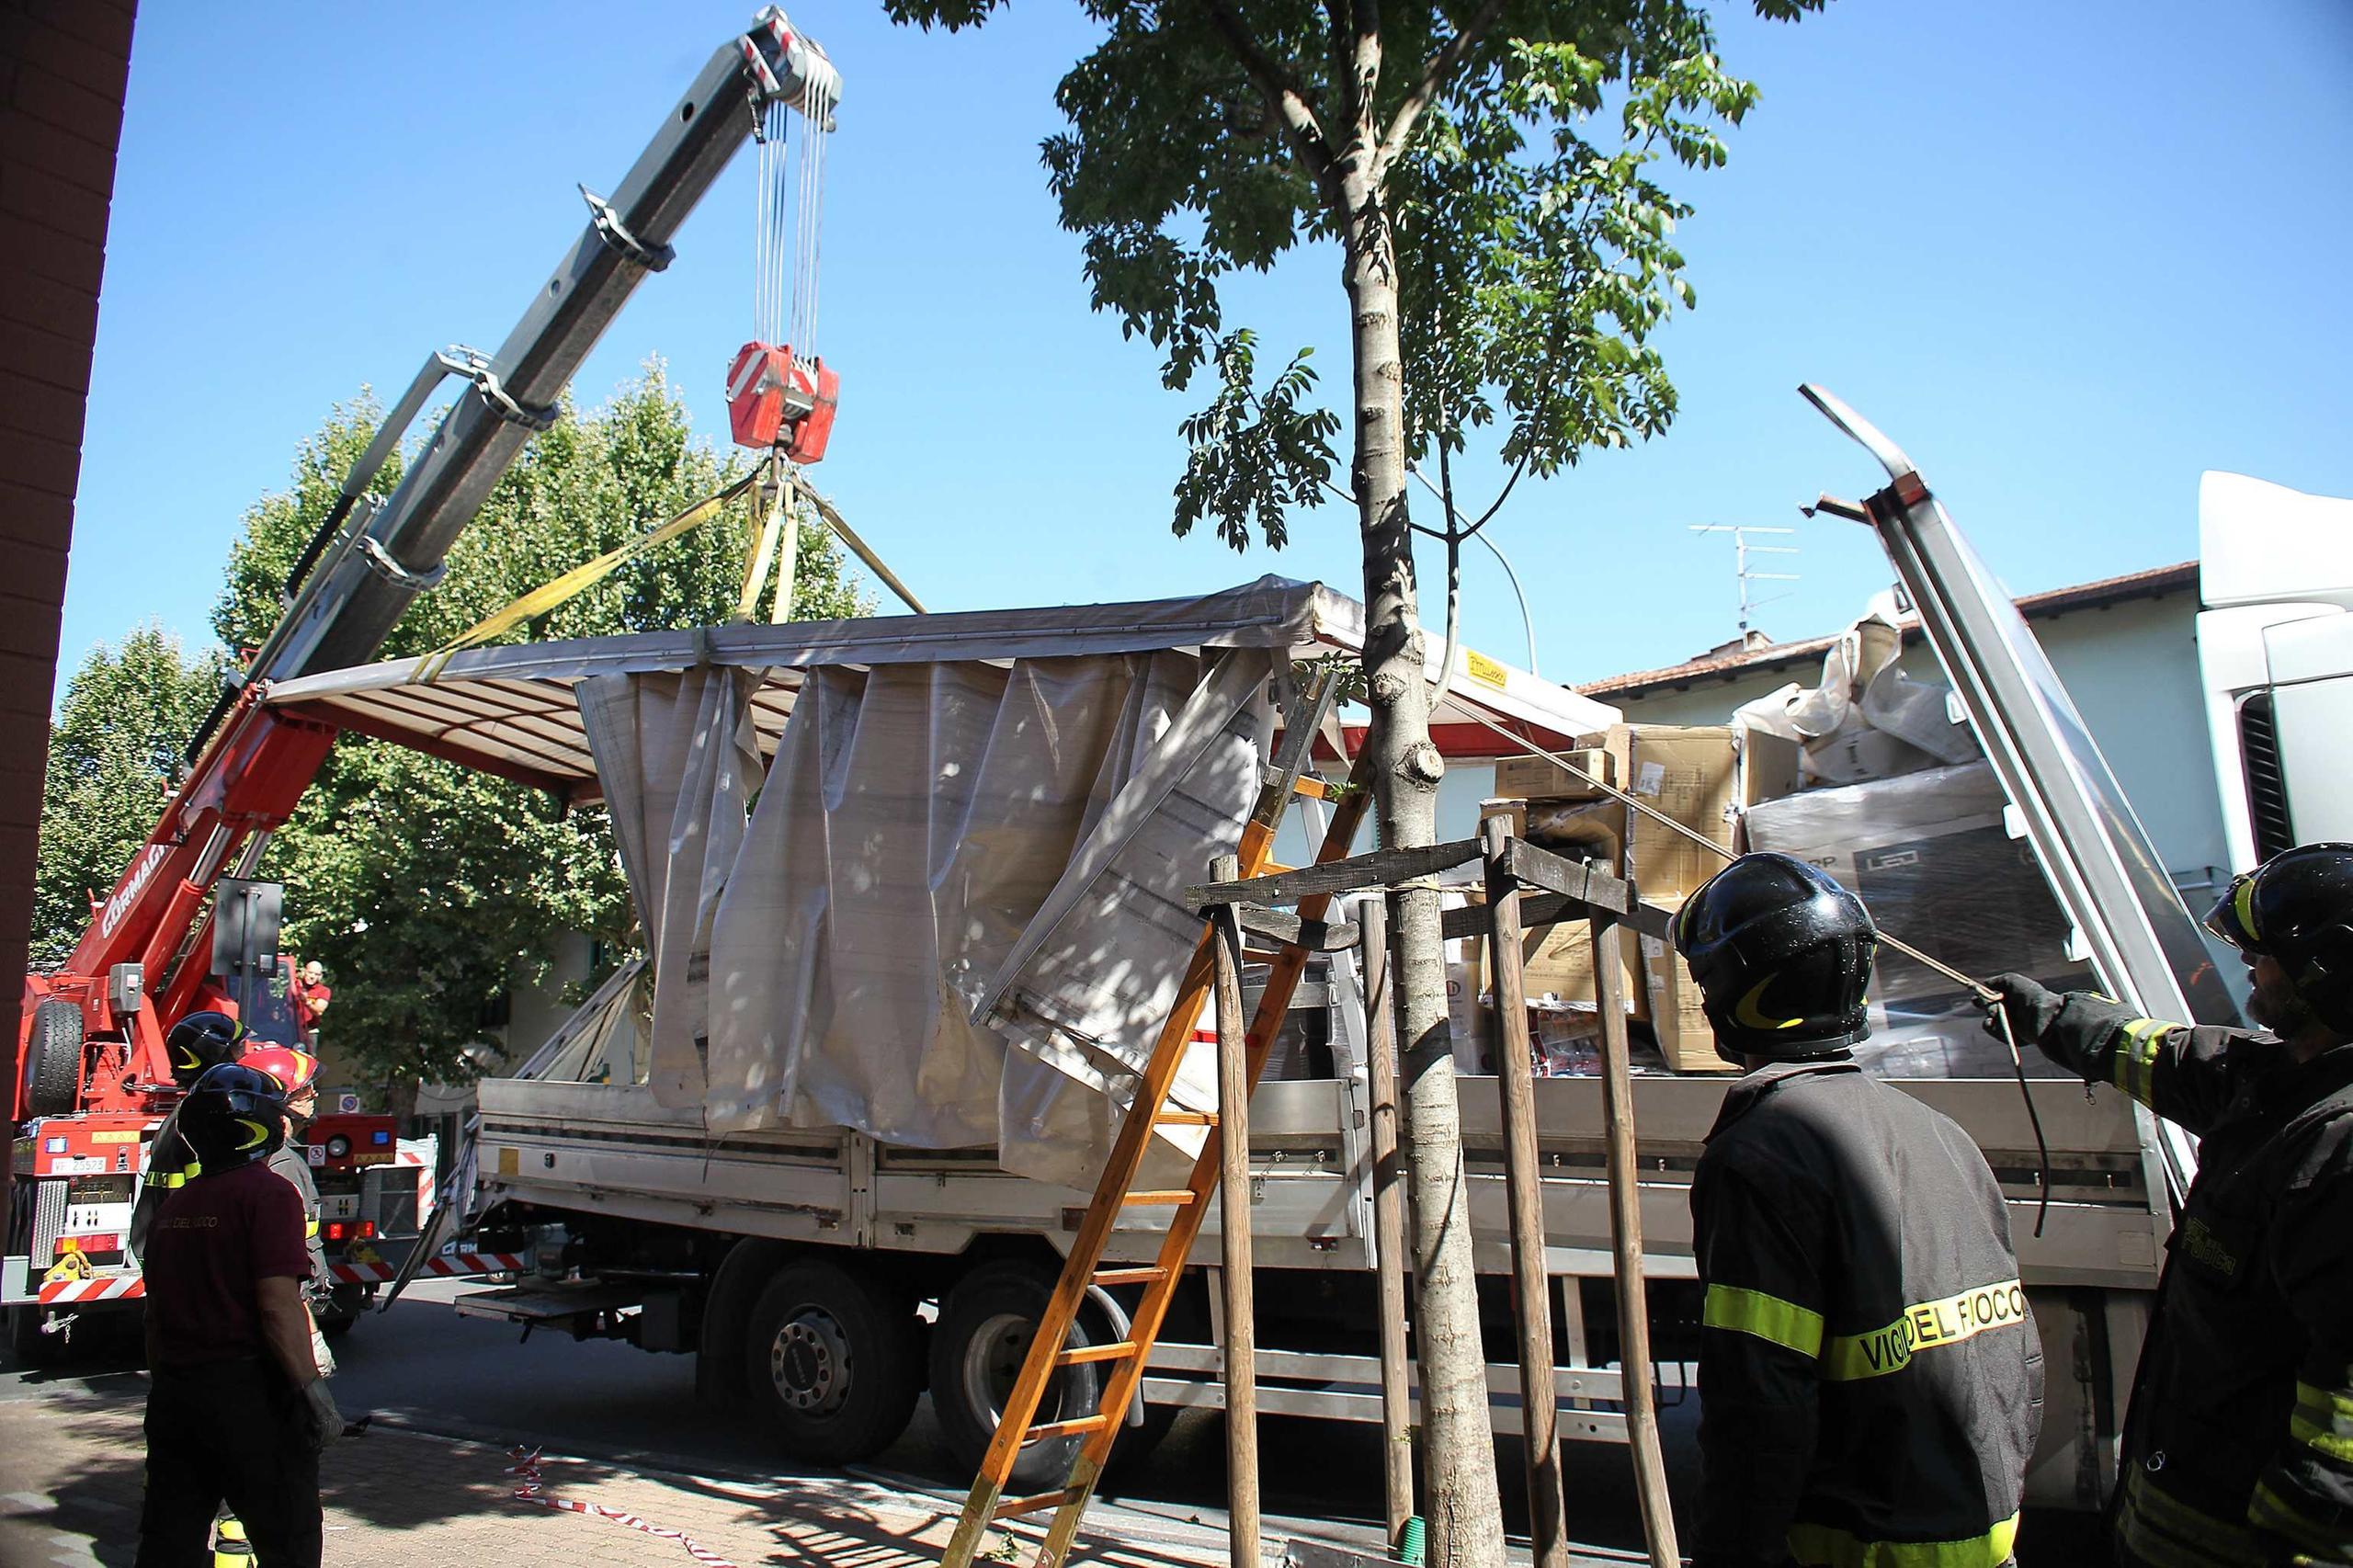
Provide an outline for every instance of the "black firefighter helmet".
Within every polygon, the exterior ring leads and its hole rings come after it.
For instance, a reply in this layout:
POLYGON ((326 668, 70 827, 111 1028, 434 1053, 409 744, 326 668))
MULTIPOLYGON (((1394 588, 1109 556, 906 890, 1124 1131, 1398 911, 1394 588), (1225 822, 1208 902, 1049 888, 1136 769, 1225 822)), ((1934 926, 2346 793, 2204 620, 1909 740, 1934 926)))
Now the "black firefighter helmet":
POLYGON ((1869 915, 1859 899, 1819 869, 1787 855, 1759 851, 1735 859, 1689 897, 1674 922, 1675 943, 1699 987, 1720 1055, 1738 1065, 1748 1056, 1790 1062, 1835 1054, 1869 1035, 1864 1001, 1878 938, 1869 915))
POLYGON ((242 1024, 222 1012, 207 1010, 188 1014, 173 1026, 166 1038, 166 1056, 174 1081, 183 1089, 190 1088, 211 1067, 234 1062, 243 1051, 246 1034, 242 1024))
POLYGON ((2205 920, 2206 926, 2246 955, 2274 957, 2300 995, 2323 1023, 2340 1034, 2353 1034, 2353 844, 2321 843, 2287 849, 2248 872, 2236 875, 2205 920))
POLYGON ((204 1175, 212 1176, 267 1159, 285 1142, 285 1092, 276 1078, 233 1062, 210 1067, 189 1090, 177 1113, 180 1132, 195 1151, 204 1175))

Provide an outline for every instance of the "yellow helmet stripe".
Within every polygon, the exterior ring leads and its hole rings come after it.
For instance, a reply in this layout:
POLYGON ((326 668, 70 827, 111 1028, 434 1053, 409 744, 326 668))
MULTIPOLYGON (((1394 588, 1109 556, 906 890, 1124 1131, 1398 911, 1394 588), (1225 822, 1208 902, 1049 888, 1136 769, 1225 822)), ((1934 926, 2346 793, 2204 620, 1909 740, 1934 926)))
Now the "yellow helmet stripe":
POLYGON ((1733 1020, 1747 1028, 1766 1029, 1784 1029, 1797 1026, 1802 1022, 1802 1017, 1778 1019, 1763 1015, 1759 1008, 1762 994, 1779 977, 1777 971, 1761 980, 1741 998, 1733 1010, 1733 1020))
POLYGON ((2255 915, 2252 901, 2256 878, 2253 874, 2239 881, 2233 898, 2233 909, 2238 923, 2249 940, 2257 941, 2261 939, 2255 915))
POLYGON ((234 1118, 238 1125, 251 1130, 252 1136, 240 1142, 236 1147, 240 1151, 257 1148, 267 1142, 270 1135, 270 1131, 264 1125, 245 1118, 234 1118))

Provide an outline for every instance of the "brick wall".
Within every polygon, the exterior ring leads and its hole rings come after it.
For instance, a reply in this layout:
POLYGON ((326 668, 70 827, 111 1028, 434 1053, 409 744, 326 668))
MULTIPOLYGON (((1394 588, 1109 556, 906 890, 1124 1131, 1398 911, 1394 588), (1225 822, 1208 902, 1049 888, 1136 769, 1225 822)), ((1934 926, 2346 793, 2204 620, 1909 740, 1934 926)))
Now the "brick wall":
POLYGON ((13 1062, 30 916, 38 825, 64 585, 136 0, 0 0, 0 1017, 6 1025, 0 1057, 13 1062))

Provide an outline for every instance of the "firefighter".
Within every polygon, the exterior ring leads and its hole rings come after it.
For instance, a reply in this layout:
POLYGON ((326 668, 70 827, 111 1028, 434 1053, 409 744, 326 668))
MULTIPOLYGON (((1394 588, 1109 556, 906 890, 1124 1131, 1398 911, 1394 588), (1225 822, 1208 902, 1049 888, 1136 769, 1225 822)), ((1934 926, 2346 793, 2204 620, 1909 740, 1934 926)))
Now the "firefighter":
POLYGON ((300 1291, 309 1268, 297 1196, 266 1165, 283 1137, 284 1097, 276 1079, 232 1062, 209 1069, 182 1102, 182 1129, 200 1165, 199 1174, 164 1199, 145 1258, 147 1353, 152 1377, 145 1423, 148 1455, 136 1568, 207 1568, 210 1526, 224 1501, 241 1519, 258 1568, 314 1568, 321 1557, 322 1522, 317 1486, 318 1453, 343 1424, 313 1361, 300 1291))
POLYGON ((1817 869, 1785 855, 1758 853, 1738 858, 1690 896, 1675 920, 1673 937, 1698 983, 1720 1055, 1747 1072, 1730 1088, 1695 1173, 1691 1195, 1696 1257, 1703 1295, 1699 1374, 1705 1491, 1695 1562, 1701 1568, 1879 1563, 1992 1568, 2009 1561, 2042 1398, 2041 1352, 2010 1243, 2005 1200, 1979 1149, 1956 1123, 1860 1070, 1848 1049, 1868 1036, 1865 1004, 1877 936, 1861 902, 1817 869))
POLYGON ((273 1044, 248 1051, 241 1063, 269 1075, 278 1083, 286 1097, 284 1141, 269 1158, 268 1165, 295 1189, 302 1203, 311 1274, 302 1293, 313 1322, 313 1352, 324 1376, 335 1374, 334 1358, 315 1325, 319 1315, 330 1306, 335 1282, 325 1260, 320 1221, 322 1204, 302 1148, 295 1142, 297 1134, 315 1115, 317 1059, 304 1051, 273 1044))
POLYGON ((2117 1561, 2133 1565, 2353 1564, 2353 844, 2321 844, 2288 850, 2234 880, 2206 923, 2247 959, 2254 989, 2248 1010, 2264 1032, 2157 1022, 2091 993, 2054 994, 2023 974, 1995 980, 2013 1033, 2088 1080, 2106 1081, 2200 1138, 2197 1175, 2179 1211, 2128 1413, 2119 1493, 2111 1506, 2117 1561))
MULTIPOLYGON (((199 1011, 184 1016, 168 1033, 165 1045, 167 1062, 175 1084, 185 1094, 210 1067, 238 1060, 246 1048, 247 1037, 241 1022, 218 1011, 199 1011)), ((132 1253, 142 1257, 156 1211, 168 1192, 187 1184, 198 1172, 197 1155, 179 1130, 179 1108, 174 1108, 151 1142, 130 1231, 132 1253)))

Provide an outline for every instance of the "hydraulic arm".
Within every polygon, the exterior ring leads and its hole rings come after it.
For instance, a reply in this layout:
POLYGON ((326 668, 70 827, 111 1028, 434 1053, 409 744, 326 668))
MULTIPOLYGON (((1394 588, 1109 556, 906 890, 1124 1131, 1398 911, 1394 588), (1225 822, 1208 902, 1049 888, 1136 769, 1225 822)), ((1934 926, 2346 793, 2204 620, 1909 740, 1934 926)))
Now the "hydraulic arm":
POLYGON ((262 709, 257 699, 269 682, 366 661, 375 654, 413 600, 439 581, 449 550, 530 436, 551 423, 558 395, 642 278, 669 265, 673 237, 737 151, 779 106, 818 113, 809 133, 818 135, 841 87, 831 62, 772 6, 711 56, 609 198, 581 189, 590 212, 583 230, 494 354, 457 347, 434 355, 376 434, 286 585, 282 619, 190 745, 190 767, 147 843, 133 858, 61 970, 28 978, 18 1071, 12 1074, 11 1121, 63 1109, 140 1109, 169 1077, 161 1056, 164 1029, 204 993, 209 978, 207 898, 221 876, 249 870, 324 761, 335 732, 262 709), (27 1105, 35 1037, 54 1040, 62 1028, 91 1043, 77 1071, 74 1105, 27 1105), (378 502, 365 492, 441 381, 451 375, 468 381, 391 496, 378 502))

